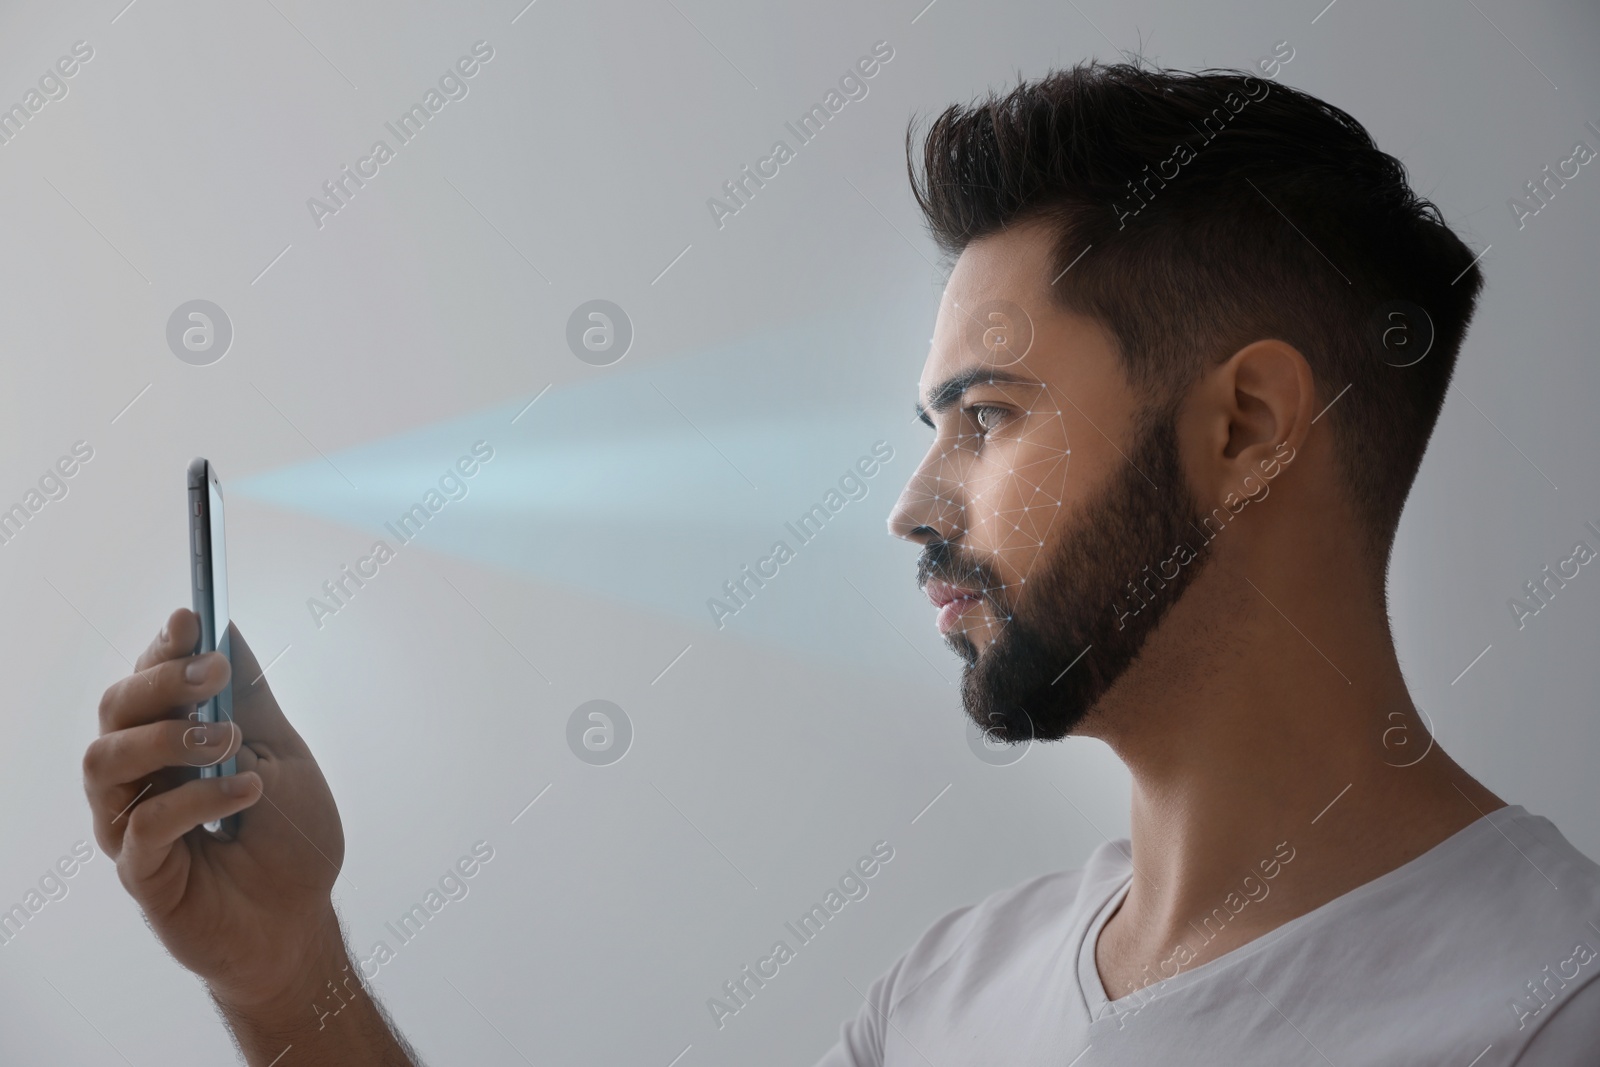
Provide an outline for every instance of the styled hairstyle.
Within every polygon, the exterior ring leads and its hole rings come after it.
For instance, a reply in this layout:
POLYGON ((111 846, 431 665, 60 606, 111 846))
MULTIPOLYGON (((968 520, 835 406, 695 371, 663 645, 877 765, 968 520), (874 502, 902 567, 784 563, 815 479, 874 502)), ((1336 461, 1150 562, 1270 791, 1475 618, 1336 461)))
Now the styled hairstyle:
POLYGON ((907 130, 907 163, 914 195, 941 250, 953 258, 970 242, 1022 222, 1042 220, 1056 228, 1051 290, 1058 305, 1099 321, 1115 339, 1131 382, 1153 401, 1178 398, 1199 374, 1256 339, 1277 338, 1302 351, 1313 372, 1319 404, 1331 424, 1347 494, 1377 562, 1386 559, 1404 503, 1438 416, 1483 279, 1467 246, 1445 225, 1436 206, 1412 192, 1402 163, 1380 150, 1353 116, 1300 90, 1234 70, 1173 71, 1135 63, 1085 63, 937 115, 918 149, 915 119, 907 130))

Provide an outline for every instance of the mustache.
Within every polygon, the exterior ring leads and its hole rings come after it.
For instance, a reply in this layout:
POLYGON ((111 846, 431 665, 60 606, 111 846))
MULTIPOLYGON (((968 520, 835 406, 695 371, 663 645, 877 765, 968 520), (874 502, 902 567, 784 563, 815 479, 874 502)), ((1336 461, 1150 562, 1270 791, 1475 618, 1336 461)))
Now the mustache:
POLYGON ((991 593, 998 588, 987 567, 980 561, 963 559, 950 541, 936 541, 925 546, 917 562, 917 582, 919 589, 936 579, 967 588, 974 588, 980 591, 984 597, 992 599, 991 593))

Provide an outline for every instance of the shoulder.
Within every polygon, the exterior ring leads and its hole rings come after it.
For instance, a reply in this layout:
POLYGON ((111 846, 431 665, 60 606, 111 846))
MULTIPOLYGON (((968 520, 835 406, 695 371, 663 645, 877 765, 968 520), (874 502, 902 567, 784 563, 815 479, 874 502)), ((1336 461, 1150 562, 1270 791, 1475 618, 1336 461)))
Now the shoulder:
POLYGON ((1039 945, 1041 932, 1054 929, 1064 931, 1081 922, 1085 924, 1119 886, 1130 868, 1126 858, 1127 842, 1109 842, 1096 849, 1083 868, 1046 873, 995 892, 977 902, 951 910, 933 922, 896 963, 885 1007, 891 1012, 932 978, 948 979, 960 984, 985 981, 1020 955, 1039 945))
POLYGON ((943 914, 871 985, 857 1014, 841 1026, 839 1040, 819 1062, 817 1067, 877 1067, 882 1064, 892 1027, 900 1027, 908 1001, 920 1001, 923 1008, 937 1013, 940 1007, 958 1007, 970 1002, 970 994, 989 985, 997 973, 1024 967, 1030 945, 1036 952, 1050 930, 1069 931, 1078 923, 1087 922, 1127 875, 1127 842, 1120 840, 1098 847, 1082 869, 1046 873, 943 914))
MULTIPOLYGON (((1560 1056, 1572 1043, 1593 1048, 1600 1036, 1600 903, 1600 866, 1569 842, 1550 820, 1513 805, 1491 812, 1474 827, 1475 847, 1458 850, 1435 868, 1408 903, 1408 921, 1426 935, 1411 942, 1425 960, 1431 960, 1429 990, 1454 1004, 1456 1013, 1500 1048, 1524 1054, 1515 1062, 1533 1064, 1572 1062, 1560 1056)), ((1407 931, 1394 929, 1390 944, 1407 944, 1407 931)))
POLYGON ((1584 1057, 1593 1055, 1600 1046, 1600 980, 1591 979, 1559 1003, 1536 1031, 1515 1061, 1517 1067, 1563 1067, 1584 1062, 1584 1057))

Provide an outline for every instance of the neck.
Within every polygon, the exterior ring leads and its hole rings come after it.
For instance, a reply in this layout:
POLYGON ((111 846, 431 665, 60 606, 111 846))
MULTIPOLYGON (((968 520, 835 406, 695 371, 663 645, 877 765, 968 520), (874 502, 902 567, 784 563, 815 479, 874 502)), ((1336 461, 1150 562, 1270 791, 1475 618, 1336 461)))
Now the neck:
POLYGON ((1173 607, 1149 641, 1137 664, 1097 709, 1087 731, 1107 741, 1129 768, 1133 781, 1131 820, 1133 882, 1116 918, 1120 943, 1132 956, 1161 954, 1181 940, 1204 945, 1197 962, 1251 939, 1414 858, 1504 803, 1470 778, 1435 745, 1409 696, 1396 658, 1381 597, 1357 597, 1341 569, 1254 563, 1252 575, 1220 556, 1173 607), (1213 944, 1203 920, 1225 904, 1237 918, 1213 944))

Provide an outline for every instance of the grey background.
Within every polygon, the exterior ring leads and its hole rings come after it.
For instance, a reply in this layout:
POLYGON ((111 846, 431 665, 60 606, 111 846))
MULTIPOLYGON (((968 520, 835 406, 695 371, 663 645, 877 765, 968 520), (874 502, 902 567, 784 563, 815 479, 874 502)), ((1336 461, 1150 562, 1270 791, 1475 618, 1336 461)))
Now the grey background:
MULTIPOLYGON (((8 506, 80 438, 95 456, 0 554, 8 716, 0 786, 0 904, 9 907, 90 828, 78 772, 99 697, 187 593, 179 474, 195 454, 215 460, 228 486, 233 611, 282 703, 317 754, 339 800, 349 846, 337 897, 358 953, 480 839, 496 856, 374 983, 431 1063, 810 1064, 872 981, 938 914, 1040 872, 1079 864, 1104 836, 1126 833, 1127 776, 1101 745, 1076 740, 994 768, 968 750, 947 653, 912 582, 913 548, 883 536, 883 519, 927 439, 908 419, 941 281, 906 189, 901 142, 907 118, 1079 59, 1134 48, 1171 67, 1250 66, 1284 39, 1296 50, 1281 77, 1356 114, 1483 257, 1489 288, 1401 531, 1389 584, 1403 666, 1446 748, 1498 793, 1552 819, 1585 852, 1600 853, 1593 781, 1599 577, 1589 567, 1519 633, 1505 602, 1600 520, 1594 282, 1600 172, 1591 164, 1519 232, 1506 201, 1600 122, 1594 6, 1584 3, 1006 3, 744 5, 703 0, 423 4, 118 1, 9 4, 0 16, 0 103, 16 100, 79 39, 96 55, 0 154, 0 288, 6 306, 0 497, 8 506), (472 488, 320 630, 304 603, 481 436, 498 448, 472 488), (879 839, 896 850, 872 885, 720 1032, 704 1004, 879 839), (702 604, 881 438, 897 457, 721 631, 702 604), (456 100, 319 231, 304 204, 480 38, 496 53, 456 100), (869 87, 720 231, 704 204, 881 39, 896 51, 869 87), (568 314, 596 297, 626 308, 636 336, 621 364, 591 368, 566 350, 568 314), (600 697, 628 710, 634 748, 607 768, 582 764, 564 743, 571 710, 600 697), (180 363, 163 339, 171 310, 197 297, 228 310, 232 351, 208 368, 180 363)), ((0 1061, 214 1065, 232 1053, 199 983, 165 956, 99 854, 0 953, 0 1061)))

